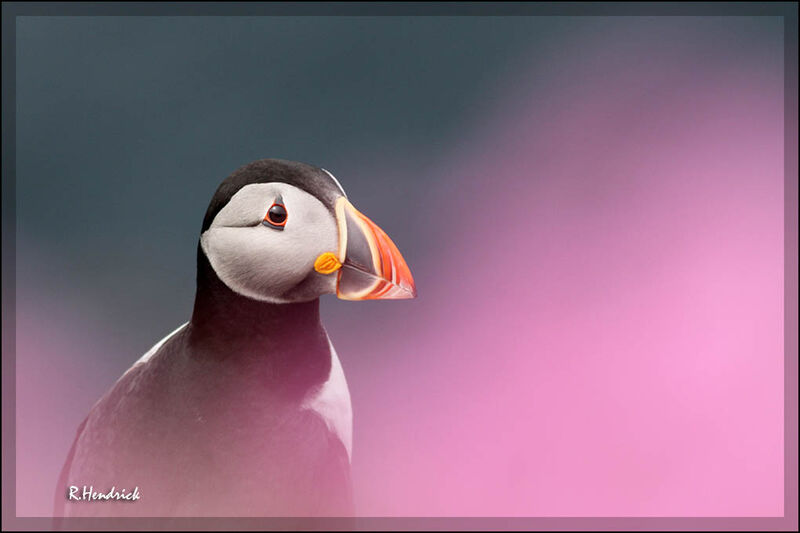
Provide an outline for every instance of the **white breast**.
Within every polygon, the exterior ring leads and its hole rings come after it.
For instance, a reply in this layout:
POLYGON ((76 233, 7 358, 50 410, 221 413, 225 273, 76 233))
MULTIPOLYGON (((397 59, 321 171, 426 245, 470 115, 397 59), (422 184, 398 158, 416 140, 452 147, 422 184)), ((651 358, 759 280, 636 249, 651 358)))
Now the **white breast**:
POLYGON ((171 337, 175 335, 185 327, 187 326, 188 322, 183 324, 162 339, 136 361, 119 379, 123 377, 134 368, 141 364, 147 363, 171 337))
POLYGON ((341 364, 334 348, 328 338, 331 357, 331 367, 328 380, 311 392, 302 403, 302 408, 312 410, 319 414, 325 421, 329 429, 337 435, 347 450, 348 458, 352 459, 352 410, 349 390, 341 364))
POLYGON ((164 344, 168 340, 188 325, 188 322, 183 324, 176 329, 161 340, 155 345, 138 360, 137 363, 144 363, 148 361, 164 344))
MULTIPOLYGON (((313 410, 323 418, 329 430, 335 433, 342 442, 348 453, 348 458, 352 458, 352 409, 349 391, 341 363, 332 344, 328 338, 331 361, 331 369, 327 380, 308 394, 302 403, 301 408, 313 410)), ((185 323, 165 337, 144 354, 123 376, 139 365, 148 362, 168 340, 188 325, 185 323)))

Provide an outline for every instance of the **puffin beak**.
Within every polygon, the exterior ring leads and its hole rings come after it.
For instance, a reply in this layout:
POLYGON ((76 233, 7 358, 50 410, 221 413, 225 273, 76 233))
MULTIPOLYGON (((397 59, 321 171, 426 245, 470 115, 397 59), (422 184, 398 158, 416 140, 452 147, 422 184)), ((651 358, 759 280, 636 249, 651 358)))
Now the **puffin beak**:
POLYGON ((345 197, 338 199, 335 208, 339 231, 339 256, 341 266, 338 270, 337 295, 340 299, 349 300, 399 299, 407 299, 416 297, 415 285, 410 271, 400 252, 384 231, 368 218, 357 210, 345 197))

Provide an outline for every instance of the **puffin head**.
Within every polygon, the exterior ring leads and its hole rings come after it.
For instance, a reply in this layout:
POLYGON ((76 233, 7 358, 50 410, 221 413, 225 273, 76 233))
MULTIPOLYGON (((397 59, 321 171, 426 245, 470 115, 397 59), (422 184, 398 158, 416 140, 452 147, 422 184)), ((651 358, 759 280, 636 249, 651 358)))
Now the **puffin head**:
POLYGON ((334 176, 326 170, 302 163, 264 158, 241 167, 223 181, 212 198, 204 219, 200 240, 200 252, 218 278, 233 292, 254 300, 273 303, 290 303, 311 301, 324 294, 336 294, 341 299, 352 300, 415 298, 416 291, 410 270, 393 242, 379 227, 355 208, 334 176))

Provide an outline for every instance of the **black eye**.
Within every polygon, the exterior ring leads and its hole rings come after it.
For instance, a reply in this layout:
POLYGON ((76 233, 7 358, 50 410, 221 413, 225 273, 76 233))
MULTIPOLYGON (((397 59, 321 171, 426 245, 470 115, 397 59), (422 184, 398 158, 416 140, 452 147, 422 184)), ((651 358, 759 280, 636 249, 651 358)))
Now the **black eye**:
POLYGON ((287 211, 284 205, 279 203, 274 203, 269 209, 264 219, 264 224, 281 229, 285 226, 288 216, 287 211))

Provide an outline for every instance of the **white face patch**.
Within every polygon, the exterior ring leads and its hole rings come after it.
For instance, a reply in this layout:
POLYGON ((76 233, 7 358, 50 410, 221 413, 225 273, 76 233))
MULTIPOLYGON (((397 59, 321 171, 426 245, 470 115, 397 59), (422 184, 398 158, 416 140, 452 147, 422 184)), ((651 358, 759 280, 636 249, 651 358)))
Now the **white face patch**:
POLYGON ((324 252, 338 252, 338 227, 334 216, 318 199, 304 191, 289 184, 276 182, 248 185, 239 190, 216 216, 208 230, 201 235, 201 246, 212 267, 223 282, 235 292, 257 300, 281 303, 314 299, 322 294, 335 292, 336 274, 319 274, 314 269, 314 260, 324 252), (262 224, 267 211, 279 198, 287 211, 286 223, 281 230, 262 224), (291 299, 284 296, 303 282, 310 284, 307 290, 291 299))

